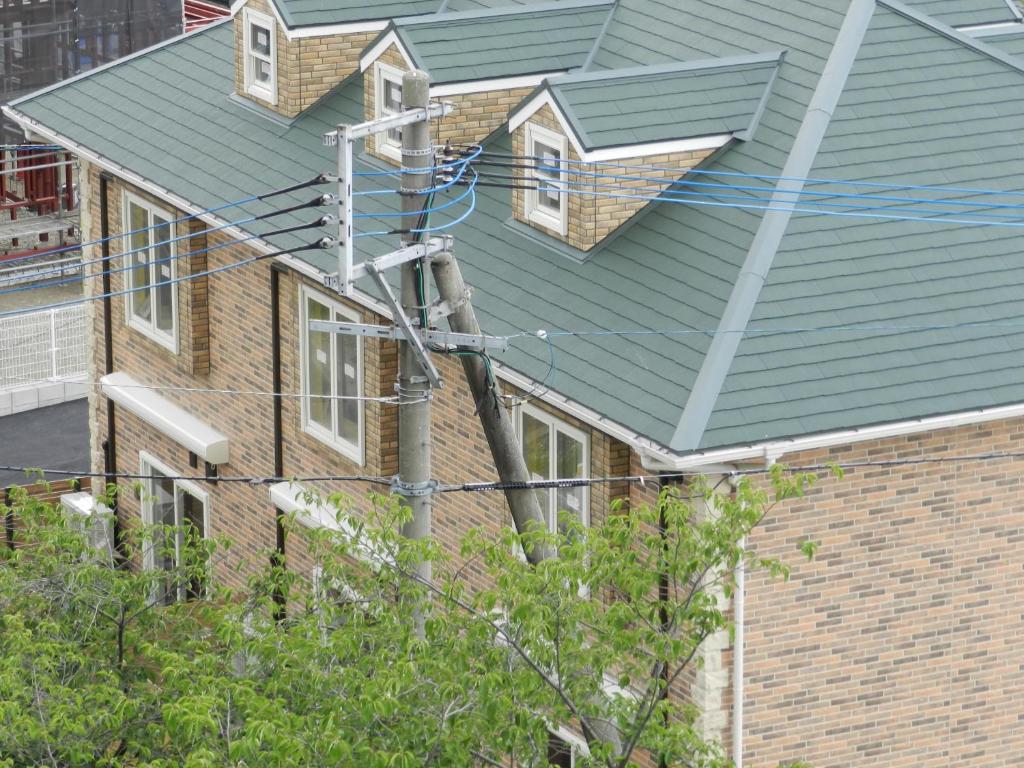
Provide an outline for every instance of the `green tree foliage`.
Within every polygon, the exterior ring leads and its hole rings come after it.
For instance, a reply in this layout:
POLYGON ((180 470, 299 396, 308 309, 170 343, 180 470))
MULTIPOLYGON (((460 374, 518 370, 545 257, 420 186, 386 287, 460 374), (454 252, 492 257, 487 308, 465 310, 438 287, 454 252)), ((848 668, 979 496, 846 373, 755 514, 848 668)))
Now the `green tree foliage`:
POLYGON ((733 569, 740 560, 785 576, 785 567, 742 548, 743 539, 777 500, 802 493, 810 479, 776 472, 771 495, 742 482, 734 495, 723 496, 698 481, 684 490, 667 488, 653 507, 615 511, 603 525, 587 529, 568 523, 560 534, 504 532, 498 539, 470 530, 455 557, 430 541, 407 542, 396 533, 407 512, 392 499, 374 497, 371 512, 355 515, 342 497, 326 500, 338 509, 338 529, 304 530, 318 575, 311 580, 266 557, 244 590, 231 591, 211 580, 227 542, 208 542, 183 534, 177 574, 134 568, 146 547, 159 547, 184 532, 134 527, 124 535, 127 564, 92 546, 79 524, 51 506, 25 499, 14 500, 18 547, 0 553, 0 766, 357 766, 407 768, 414 766, 547 765, 547 729, 564 724, 584 733, 590 749, 576 763, 623 768, 647 752, 667 765, 724 766, 719 749, 702 741, 693 725, 696 714, 677 693, 706 636, 728 627, 719 595, 730 590, 733 569), (205 585, 204 598, 164 606, 161 597, 176 580, 205 585), (543 543, 555 545, 560 556, 530 567, 520 550, 543 543), (434 580, 427 585, 415 576, 415 565, 425 557, 433 562, 434 580), (423 636, 414 630, 413 615, 425 616, 423 636), (286 596, 287 617, 280 616, 280 596, 286 596))

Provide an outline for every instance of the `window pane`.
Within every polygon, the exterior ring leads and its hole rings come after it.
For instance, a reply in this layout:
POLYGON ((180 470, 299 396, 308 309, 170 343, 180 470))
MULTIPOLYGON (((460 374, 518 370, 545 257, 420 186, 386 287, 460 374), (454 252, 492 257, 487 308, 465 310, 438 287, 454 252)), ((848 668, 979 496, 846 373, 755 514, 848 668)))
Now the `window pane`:
POLYGON ((269 57, 270 55, 270 30, 256 24, 251 24, 250 29, 251 38, 250 41, 250 47, 253 52, 269 57))
MULTIPOLYGON (((182 492, 179 497, 182 509, 181 513, 183 528, 181 535, 182 540, 189 540, 195 545, 205 537, 205 511, 203 502, 199 499, 186 492, 182 492)), ((198 573, 193 573, 184 586, 184 597, 189 600, 203 596, 205 578, 198 573)), ((191 566, 200 566, 199 562, 192 562, 191 566)))
MULTIPOLYGON (((549 428, 547 424, 523 412, 522 419, 523 432, 522 437, 524 454, 528 472, 532 480, 541 480, 550 479, 550 459, 549 428)), ((536 489, 538 500, 545 515, 550 515, 550 489, 536 489)))
MULTIPOLYGON (((160 601, 166 604, 174 603, 177 596, 173 574, 176 559, 174 537, 164 532, 156 532, 153 541, 155 568, 172 574, 160 582, 157 587, 160 601)), ((156 470, 150 468, 149 473, 155 476, 150 482, 149 493, 153 524, 173 527, 176 523, 175 517, 173 481, 169 480, 156 470)))
POLYGON ((539 158, 537 172, 540 189, 538 193, 538 204, 543 207, 556 212, 560 210, 562 196, 558 192, 558 182, 560 178, 559 162, 561 158, 560 150, 535 140, 534 145, 534 155, 539 158))
MULTIPOLYGON (((556 469, 558 478, 584 478, 584 467, 583 463, 584 447, 581 442, 560 431, 556 431, 556 469)), ((584 487, 557 489, 556 506, 558 511, 569 511, 583 521, 584 503, 584 487)))
POLYGON ((573 768, 572 751, 572 747, 564 740, 553 734, 549 734, 547 754, 547 761, 549 765, 558 768, 573 768))
MULTIPOLYGON (((310 397, 308 401, 308 412, 310 422, 317 424, 327 430, 332 431, 330 340, 331 334, 324 332, 307 331, 307 392, 310 397)), ((327 307, 310 298, 307 301, 308 320, 331 320, 331 312, 327 307)))
MULTIPOLYGON (((395 114, 402 112, 402 93, 401 84, 385 79, 384 78, 383 83, 383 92, 382 111, 384 115, 395 114)), ((392 129, 387 132, 387 142, 400 146, 402 139, 402 132, 400 128, 392 129)))
MULTIPOLYGON (((358 397, 358 341, 357 337, 334 334, 336 346, 337 376, 337 394, 346 397, 358 397)), ((359 400, 337 399, 338 427, 337 436, 349 442, 358 445, 359 439, 359 400)), ((338 320, 342 319, 339 315, 338 320)))
POLYGON ((129 238, 130 253, 129 260, 129 289, 141 289, 129 294, 130 310, 132 315, 149 323, 151 316, 150 291, 150 269, 148 265, 148 246, 150 242, 149 218, 146 209, 129 201, 128 207, 129 215, 129 228, 132 233, 129 238))
POLYGON ((154 215, 153 243, 158 243, 153 247, 154 263, 154 287, 153 296, 155 323, 157 329, 168 334, 173 334, 174 319, 173 314, 173 293, 175 286, 169 282, 173 276, 173 263, 171 259, 172 245, 167 241, 172 238, 171 227, 167 219, 154 215))
POLYGON ((257 58, 253 58, 253 68, 255 81, 264 84, 269 83, 271 79, 271 67, 269 61, 257 58))

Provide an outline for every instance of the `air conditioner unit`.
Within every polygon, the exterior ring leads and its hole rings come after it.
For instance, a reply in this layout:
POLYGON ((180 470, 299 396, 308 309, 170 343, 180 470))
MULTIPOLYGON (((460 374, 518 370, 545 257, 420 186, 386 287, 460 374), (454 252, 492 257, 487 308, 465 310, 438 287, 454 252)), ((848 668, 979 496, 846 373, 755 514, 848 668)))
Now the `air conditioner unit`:
POLYGON ((87 491, 60 495, 61 506, 68 515, 71 522, 85 535, 90 546, 104 561, 113 562, 114 554, 113 522, 111 510, 103 504, 99 502, 87 491))

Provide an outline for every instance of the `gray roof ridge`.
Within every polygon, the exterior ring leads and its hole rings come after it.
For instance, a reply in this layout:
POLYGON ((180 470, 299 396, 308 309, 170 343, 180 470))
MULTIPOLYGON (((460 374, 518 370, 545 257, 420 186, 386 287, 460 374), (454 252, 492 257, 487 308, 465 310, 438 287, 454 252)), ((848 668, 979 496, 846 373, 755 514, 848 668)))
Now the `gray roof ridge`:
POLYGON ((921 25, 929 28, 935 32, 949 39, 960 43, 996 61, 1024 73, 1024 61, 1017 58, 983 42, 977 38, 947 25, 906 5, 898 0, 877 0, 878 4, 921 25))
POLYGON ((583 71, 547 78, 545 84, 553 87, 619 79, 627 79, 635 77, 681 74, 700 71, 737 68, 781 61, 784 56, 785 50, 778 50, 765 53, 741 55, 717 58, 702 59, 591 72, 583 71))
POLYGON ((699 448, 712 413, 779 247, 792 217, 792 200, 803 190, 803 180, 810 171, 864 39, 876 6, 876 0, 852 0, 831 49, 770 199, 738 275, 714 336, 690 392, 669 446, 673 451, 692 451, 699 448))
POLYGON ((614 0, 612 7, 607 16, 580 70, 585 72, 589 70, 598 51, 603 43, 619 5, 618 0, 614 0))
POLYGON ((419 26, 457 22, 493 19, 509 16, 530 16, 543 13, 578 10, 593 7, 611 6, 617 0, 563 0, 563 2, 549 2, 523 6, 505 6, 467 11, 437 12, 412 16, 392 18, 391 24, 395 27, 419 26))
POLYGON ((9 102, 5 106, 11 107, 51 92, 84 79, 101 73, 149 54, 159 49, 172 46, 209 31, 226 23, 232 21, 232 17, 228 16, 201 27, 164 40, 135 52, 102 65, 82 72, 24 95, 9 102))

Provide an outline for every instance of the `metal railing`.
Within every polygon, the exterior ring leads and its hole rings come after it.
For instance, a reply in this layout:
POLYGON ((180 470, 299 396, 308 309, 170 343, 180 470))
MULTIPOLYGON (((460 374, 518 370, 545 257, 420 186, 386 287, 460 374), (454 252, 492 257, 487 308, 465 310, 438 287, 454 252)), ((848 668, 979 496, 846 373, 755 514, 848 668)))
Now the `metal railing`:
POLYGON ((12 285, 40 280, 52 281, 59 281, 66 276, 80 273, 82 269, 81 256, 76 252, 74 256, 47 261, 45 255, 38 261, 20 259, 10 266, 2 266, 4 261, 0 260, 0 290, 12 285))
POLYGON ((0 390, 19 388, 42 382, 63 380, 86 375, 88 368, 88 350, 86 340, 86 327, 87 317, 85 304, 46 310, 0 319, 0 390))

